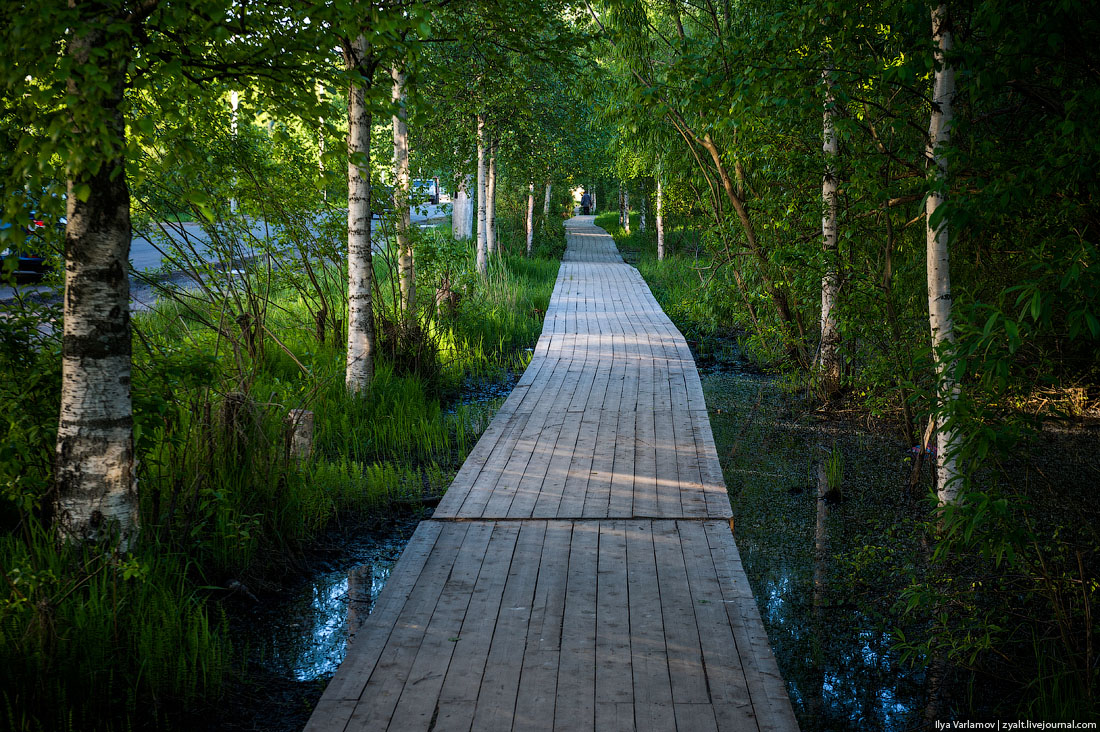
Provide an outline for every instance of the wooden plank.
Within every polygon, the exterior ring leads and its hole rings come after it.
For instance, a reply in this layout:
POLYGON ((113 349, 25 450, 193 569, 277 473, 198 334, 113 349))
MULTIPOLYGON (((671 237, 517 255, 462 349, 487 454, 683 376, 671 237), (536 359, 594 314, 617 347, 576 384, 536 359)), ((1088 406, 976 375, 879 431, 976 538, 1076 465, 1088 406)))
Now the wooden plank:
POLYGON ((566 413, 561 426, 548 467, 545 480, 540 490, 531 514, 534 518, 552 518, 560 516, 559 508, 569 474, 580 432, 580 424, 583 417, 582 413, 566 413))
POLYGON ((486 563, 479 574, 467 612, 457 637, 452 663, 448 668, 440 693, 440 703, 476 701, 502 599, 505 583, 519 533, 519 526, 514 524, 495 524, 486 555, 486 563))
POLYGON ((631 667, 631 629, 627 574, 627 550, 625 526, 622 522, 600 522, 599 550, 597 581, 595 698, 602 703, 614 702, 628 705, 633 716, 633 679, 631 667))
POLYGON ((567 586, 562 626, 561 653, 557 681, 554 728, 560 732, 583 732, 594 729, 595 699, 596 590, 594 579, 597 569, 599 526, 592 523, 576 523, 573 528, 569 556, 567 586))
POLYGON ((695 521, 680 521, 678 527, 687 572, 691 599, 699 632, 712 702, 731 705, 751 710, 751 703, 737 644, 728 620, 722 591, 704 525, 695 521))
POLYGON ((430 727, 441 687, 452 658, 456 639, 459 635, 477 578, 482 570, 495 571, 491 560, 487 560, 486 554, 493 528, 490 523, 477 523, 469 526, 437 605, 424 631, 422 641, 395 709, 389 729, 395 732, 426 732, 430 727))
POLYGON ((717 732, 717 725, 713 708, 710 704, 688 704, 676 703, 675 707, 676 729, 685 732, 717 732))
MULTIPOLYGON (((661 590, 658 579, 651 522, 634 520, 626 523, 626 540, 629 606, 631 665, 633 680, 633 692, 635 700, 651 704, 671 705, 673 699, 670 679, 661 600, 661 590)), ((670 618, 668 622, 677 622, 677 618, 670 618)), ((671 719, 671 706, 667 716, 671 719)))
POLYGON ((539 566, 537 581, 525 646, 513 729, 528 732, 553 729, 558 666, 560 661, 561 634, 568 575, 568 560, 572 526, 570 522, 550 521, 547 525, 539 566))
POLYGON ((512 729, 524 652, 546 527, 546 522, 523 522, 509 570, 484 674, 481 682, 474 719, 474 728, 488 732, 508 731, 512 729))
POLYGON ((699 636, 694 614, 679 535, 675 521, 653 521, 653 536, 658 580, 661 590, 661 603, 663 616, 666 620, 664 628, 673 699, 677 703, 707 703, 709 698, 699 636))
POLYGON ((349 728, 385 729, 388 725, 415 658, 424 639, 424 630, 430 621, 469 527, 465 524, 446 523, 413 590, 410 595, 366 684, 362 696, 371 700, 371 704, 361 704, 356 707, 349 723, 349 728))

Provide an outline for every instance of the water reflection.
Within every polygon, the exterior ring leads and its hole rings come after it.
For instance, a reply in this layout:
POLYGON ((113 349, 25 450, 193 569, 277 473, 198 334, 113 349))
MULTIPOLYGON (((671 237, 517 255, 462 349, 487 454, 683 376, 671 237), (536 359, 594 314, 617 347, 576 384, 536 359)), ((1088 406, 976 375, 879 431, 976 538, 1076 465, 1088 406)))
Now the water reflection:
POLYGON ((273 602, 267 602, 250 617, 243 637, 239 642, 248 646, 251 657, 268 671, 298 681, 308 681, 333 675, 344 658, 348 641, 362 625, 372 610, 415 525, 412 521, 409 525, 398 525, 385 535, 361 537, 350 548, 340 567, 320 571, 273 602))
POLYGON ((850 566, 843 562, 867 543, 882 543, 881 533, 904 512, 905 467, 891 441, 831 425, 827 429, 807 418, 787 412, 778 389, 761 376, 726 372, 708 374, 703 380, 718 450, 733 500, 737 541, 764 623, 804 732, 835 730, 904 730, 919 727, 924 703, 924 675, 899 662, 889 624, 881 620, 895 600, 890 587, 852 587, 850 566), (829 458, 835 449, 839 458, 830 471, 829 458))

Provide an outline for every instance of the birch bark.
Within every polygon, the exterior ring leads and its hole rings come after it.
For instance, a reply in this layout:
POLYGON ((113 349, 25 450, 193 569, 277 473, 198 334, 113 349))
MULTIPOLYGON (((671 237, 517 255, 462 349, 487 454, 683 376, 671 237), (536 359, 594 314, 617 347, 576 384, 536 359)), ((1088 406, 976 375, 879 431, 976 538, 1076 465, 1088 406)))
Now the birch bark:
POLYGON ((535 197, 535 191, 534 182, 529 182, 529 189, 526 224, 526 251, 528 258, 531 254, 533 245, 534 225, 535 197))
POLYGON ((640 210, 639 231, 643 233, 647 231, 647 186, 643 186, 640 201, 640 210))
POLYGON ((827 395, 832 395, 839 389, 840 373, 837 324, 835 310, 839 286, 837 266, 838 248, 837 214, 838 184, 836 176, 836 160, 838 152, 837 138, 834 124, 835 102, 831 69, 825 69, 822 74, 825 82, 826 94, 823 115, 823 150, 825 157, 825 169, 822 186, 823 213, 822 220, 822 243, 825 267, 821 285, 821 338, 819 362, 823 386, 827 395))
MULTIPOLYGON (((348 332, 346 386, 352 393, 361 393, 369 386, 373 376, 374 330, 372 307, 372 256, 369 167, 371 122, 366 106, 366 78, 352 83, 349 89, 348 108, 348 332)), ((360 69, 367 52, 367 42, 361 35, 345 51, 345 63, 349 70, 360 69)))
POLYGON ((415 281, 414 256, 410 232, 411 220, 409 201, 409 149, 407 115, 406 72, 400 64, 396 64, 391 68, 392 88, 392 99, 397 108, 392 120, 394 148, 393 154, 394 182, 393 197, 397 215, 396 236, 397 240, 399 280, 401 296, 401 308, 406 320, 406 325, 410 325, 415 317, 415 281))
POLYGON ((482 277, 487 277, 487 215, 486 192, 487 135, 484 115, 478 114, 477 121, 478 156, 477 181, 477 223, 476 262, 477 270, 482 277))
POLYGON ((543 205, 543 215, 549 217, 551 200, 551 182, 547 181, 545 185, 545 189, 543 205))
POLYGON ((944 419, 950 405, 958 396, 958 385, 954 379, 955 364, 949 353, 954 343, 951 288, 949 266, 949 232, 946 220, 941 220, 935 229, 932 224, 933 218, 944 201, 944 184, 948 173, 944 149, 949 142, 953 113, 952 105, 955 92, 954 68, 945 61, 952 48, 953 41, 946 4, 940 4, 932 13, 932 35, 936 45, 935 56, 936 66, 927 155, 933 166, 934 182, 927 197, 926 216, 927 281, 930 325, 933 347, 936 354, 937 390, 937 446, 936 460, 938 495, 941 505, 954 501, 958 497, 960 477, 955 453, 959 440, 955 430, 946 427, 944 419))
POLYGON ((497 155, 498 143, 496 139, 491 139, 489 146, 489 152, 488 173, 486 193, 486 217, 487 221, 486 230, 488 254, 496 251, 497 243, 496 199, 497 185, 497 155))
POLYGON ((628 190, 624 188, 622 193, 623 209, 623 228, 626 234, 630 235, 629 194, 628 190))
POLYGON ((65 283, 60 411, 55 463, 56 521, 62 535, 74 539, 98 539, 117 533, 124 547, 137 530, 136 499, 133 470, 133 427, 131 389, 131 353, 128 260, 131 239, 130 200, 125 171, 125 119, 121 110, 127 57, 118 50, 123 44, 101 29, 75 32, 66 52, 75 70, 67 85, 74 113, 71 133, 89 141, 88 157, 104 161, 97 171, 72 170, 67 181, 67 223, 65 235, 65 283), (112 85, 107 89, 91 88, 84 82, 82 69, 92 69, 92 79, 103 73, 112 85), (86 201, 78 191, 87 192, 86 201))
POLYGON ((657 237, 657 256, 659 261, 664 260, 665 256, 665 235, 663 213, 663 189, 661 180, 658 176, 656 195, 656 203, 655 222, 657 237))

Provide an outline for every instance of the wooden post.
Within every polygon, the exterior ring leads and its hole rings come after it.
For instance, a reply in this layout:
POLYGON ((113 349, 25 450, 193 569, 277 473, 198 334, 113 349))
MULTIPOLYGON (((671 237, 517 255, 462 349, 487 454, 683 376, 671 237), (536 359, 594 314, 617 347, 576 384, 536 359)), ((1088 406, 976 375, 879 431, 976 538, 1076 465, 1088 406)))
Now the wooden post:
POLYGON ((314 414, 311 410, 299 409, 290 409, 285 420, 288 428, 287 435, 287 449, 289 458, 299 461, 308 459, 312 451, 314 424, 314 414))

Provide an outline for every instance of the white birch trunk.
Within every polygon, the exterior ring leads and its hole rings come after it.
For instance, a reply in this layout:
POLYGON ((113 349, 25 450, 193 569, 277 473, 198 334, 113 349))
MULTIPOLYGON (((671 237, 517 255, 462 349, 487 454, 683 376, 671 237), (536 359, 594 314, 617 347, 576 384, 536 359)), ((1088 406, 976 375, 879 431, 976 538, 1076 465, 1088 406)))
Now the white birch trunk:
MULTIPOLYGON (((110 76, 115 88, 95 102, 85 99, 86 90, 71 79, 67 86, 75 108, 93 112, 87 117, 79 116, 71 133, 90 141, 89 157, 104 160, 97 172, 76 172, 67 182, 67 223, 65 237, 65 283, 60 410, 56 450, 56 521, 62 535, 75 540, 106 538, 117 532, 124 549, 137 530, 131 389, 131 350, 128 260, 131 239, 130 200, 122 152, 125 148, 125 122, 121 109, 124 75, 110 76), (89 186, 87 201, 80 201, 76 186, 89 186)), ((74 36, 66 53, 78 65, 101 63, 108 69, 124 66, 114 51, 106 50, 109 40, 102 33, 90 32, 74 36)))
POLYGON ((660 262, 665 259, 665 234, 663 212, 663 189, 660 177, 657 178, 655 223, 657 238, 657 257, 660 262))
POLYGON ((527 256, 530 256, 533 248, 534 226, 535 196, 535 189, 533 181, 529 185, 529 189, 526 224, 526 250, 527 256))
POLYGON ((473 235, 474 209, 474 201, 471 195, 473 184, 473 175, 465 174, 459 177, 456 194, 452 206, 452 227, 454 238, 458 240, 470 240, 473 235))
POLYGON ((401 308, 408 324, 415 316, 415 281, 414 256, 410 232, 411 222, 409 199, 410 176, 409 171, 409 150, 406 95, 406 75, 402 66, 395 64, 390 71, 393 83, 392 100, 397 108, 392 120, 394 147, 393 157, 394 175, 394 203, 397 215, 396 233, 398 253, 398 266, 401 297, 401 308))
POLYGON ((619 224, 620 228, 624 228, 624 196, 622 182, 619 182, 618 194, 619 224))
POLYGON ((837 212, 838 182, 836 176, 837 139, 834 125, 835 101, 831 68, 822 71, 826 87, 826 95, 823 114, 823 151, 825 155, 825 169, 822 186, 823 211, 822 222, 822 242, 825 266, 821 286, 821 339, 819 361, 823 386, 827 394, 834 394, 839 388, 840 372, 837 325, 835 309, 839 286, 837 266, 838 248, 837 212))
POLYGON ((486 230, 487 226, 486 182, 487 174, 486 168, 487 158, 487 136, 484 115, 477 115, 477 141, 478 157, 477 180, 477 229, 476 252, 476 264, 478 272, 482 277, 487 277, 487 267, 488 255, 486 230))
POLYGON ((954 344, 952 301, 949 266, 949 230, 945 220, 936 228, 932 228, 932 218, 945 199, 941 189, 947 174, 947 162, 942 151, 948 143, 953 115, 952 104, 955 91, 954 69, 946 63, 946 55, 953 48, 946 4, 942 4, 932 11, 932 33, 937 46, 935 53, 936 68, 927 155, 934 165, 935 184, 927 197, 926 216, 927 279, 930 325, 933 346, 937 357, 937 446, 936 461, 938 494, 941 505, 954 501, 960 489, 959 472, 955 453, 958 443, 958 435, 954 430, 945 428, 943 419, 949 405, 958 397, 958 386, 954 380, 954 360, 939 360, 954 344))
POLYGON ((623 207, 623 227, 624 231, 628 236, 630 233, 629 194, 628 190, 624 187, 622 195, 623 207))
MULTIPOLYGON (((238 133, 239 97, 238 91, 234 90, 230 92, 231 118, 230 126, 232 139, 236 140, 238 133)), ((237 214, 237 201, 234 194, 230 199, 230 214, 237 214)), ((237 180, 234 176, 233 183, 233 188, 236 190, 237 180)))
POLYGON ((640 212, 639 231, 643 233, 647 231, 647 187, 643 187, 643 191, 640 200, 640 212))
POLYGON ((551 201, 551 182, 547 181, 545 184, 545 189, 543 205, 543 215, 549 217, 551 201))
MULTIPOLYGON (((371 118, 366 109, 364 81, 355 81, 350 85, 348 99, 348 329, 346 385, 350 392, 361 393, 370 385, 373 375, 374 335, 372 304, 372 256, 369 167, 371 118)), ((354 42, 350 55, 344 59, 349 69, 357 68, 366 53, 367 45, 362 35, 354 42)))
POLYGON ((489 146, 489 157, 487 177, 486 202, 486 212, 487 224, 486 228, 487 250, 490 254, 496 251, 497 243, 496 201, 497 185, 497 153, 498 143, 493 138, 489 146))

